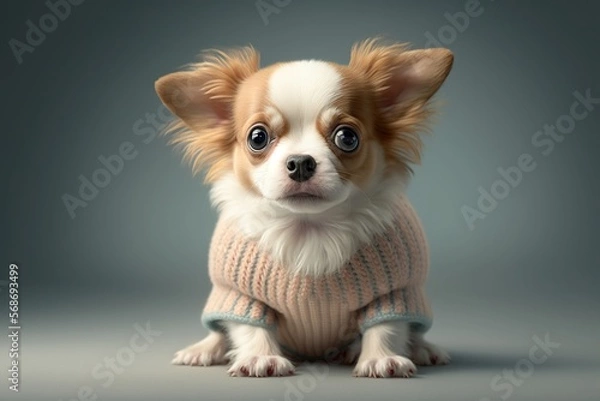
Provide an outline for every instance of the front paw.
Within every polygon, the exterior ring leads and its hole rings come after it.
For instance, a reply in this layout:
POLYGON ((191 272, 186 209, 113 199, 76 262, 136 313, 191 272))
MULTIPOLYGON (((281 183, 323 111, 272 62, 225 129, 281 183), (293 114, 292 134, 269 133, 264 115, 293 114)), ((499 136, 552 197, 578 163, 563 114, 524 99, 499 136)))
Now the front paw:
POLYGON ((203 340, 187 347, 176 352, 171 363, 176 365, 205 366, 224 364, 227 363, 226 350, 226 344, 224 339, 218 334, 212 334, 203 340))
POLYGON ((264 355, 260 356, 245 357, 235 361, 228 371, 231 376, 246 377, 260 377, 283 376, 288 376, 294 374, 294 366, 289 360, 281 356, 275 355, 264 355))
POLYGON ((433 344, 426 341, 422 341, 415 344, 412 348, 411 355, 411 359, 415 364, 424 366, 435 365, 444 365, 450 363, 450 357, 448 353, 439 347, 433 344))
POLYGON ((416 368, 412 361, 405 357, 397 355, 393 356, 387 356, 375 359, 359 360, 353 372, 354 376, 361 377, 383 378, 398 377, 408 378, 413 376, 416 372, 416 368))

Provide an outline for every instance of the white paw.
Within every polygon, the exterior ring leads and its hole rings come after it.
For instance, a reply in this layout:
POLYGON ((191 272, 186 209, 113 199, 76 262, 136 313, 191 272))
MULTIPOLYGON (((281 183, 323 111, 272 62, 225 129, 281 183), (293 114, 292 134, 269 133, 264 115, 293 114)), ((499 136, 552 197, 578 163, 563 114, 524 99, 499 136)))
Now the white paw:
POLYGON ((248 377, 259 377, 282 376, 286 376, 294 374, 294 366, 289 360, 281 356, 275 355, 261 355, 242 358, 235 361, 228 371, 231 376, 248 377))
POLYGON ((375 359, 359 360, 353 372, 354 376, 361 377, 385 378, 394 377, 401 377, 408 378, 413 376, 416 372, 416 368, 412 361, 405 357, 397 355, 393 356, 388 356, 375 359))
POLYGON ((424 366, 433 365, 444 365, 450 363, 450 357, 448 353, 439 347, 426 341, 419 341, 412 346, 411 359, 415 364, 424 366))
POLYGON ((225 354, 227 350, 225 339, 223 338, 221 334, 211 333, 210 335, 201 341, 176 352, 171 363, 177 365, 187 365, 194 366, 199 365, 204 366, 226 364, 227 360, 225 354))

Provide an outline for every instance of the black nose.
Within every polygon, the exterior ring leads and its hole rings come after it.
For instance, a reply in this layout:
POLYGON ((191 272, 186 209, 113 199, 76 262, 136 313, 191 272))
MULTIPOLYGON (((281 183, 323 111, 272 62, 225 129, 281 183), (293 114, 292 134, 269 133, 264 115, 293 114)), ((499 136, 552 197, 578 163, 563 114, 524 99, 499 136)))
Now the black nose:
POLYGON ((312 156, 308 155, 292 155, 288 157, 286 165, 288 172, 289 177, 294 180, 298 182, 306 181, 314 175, 317 165, 316 161, 312 156))

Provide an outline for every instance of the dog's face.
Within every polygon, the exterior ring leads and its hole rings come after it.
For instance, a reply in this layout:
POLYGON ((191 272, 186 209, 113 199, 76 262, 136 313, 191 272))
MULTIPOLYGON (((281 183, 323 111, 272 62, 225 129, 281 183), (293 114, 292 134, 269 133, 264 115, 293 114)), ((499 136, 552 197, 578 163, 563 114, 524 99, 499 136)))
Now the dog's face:
POLYGON ((234 120, 238 126, 232 164, 236 176, 248 188, 292 211, 311 212, 320 212, 345 200, 353 189, 366 185, 375 170, 377 157, 380 153, 380 147, 374 136, 372 95, 358 82, 354 82, 344 75, 348 73, 343 67, 320 61, 299 61, 273 66, 253 75, 241 84, 234 105, 234 120), (356 99, 361 98, 358 105, 356 99))
POLYGON ((248 192, 269 200, 293 212, 319 213, 345 201, 352 193, 364 192, 391 173, 409 174, 411 164, 420 162, 421 141, 418 134, 430 113, 429 100, 442 84, 452 65, 452 54, 446 49, 410 50, 401 45, 382 46, 375 41, 367 41, 354 47, 349 66, 314 60, 282 63, 259 69, 259 56, 251 47, 228 53, 217 52, 194 66, 191 71, 170 74, 157 81, 156 88, 162 100, 180 119, 173 127, 174 142, 183 145, 185 156, 192 162, 195 172, 207 165, 207 181, 214 182, 231 172, 248 192))

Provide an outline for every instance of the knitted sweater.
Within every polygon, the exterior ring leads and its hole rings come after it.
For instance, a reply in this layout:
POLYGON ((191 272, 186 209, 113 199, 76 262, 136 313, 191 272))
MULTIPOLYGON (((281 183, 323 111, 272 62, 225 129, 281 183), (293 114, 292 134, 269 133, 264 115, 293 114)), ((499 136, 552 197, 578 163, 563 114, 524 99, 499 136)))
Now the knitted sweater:
POLYGON ((363 244, 338 272, 322 276, 296 274, 271 258, 268 252, 258 245, 258 241, 241 233, 234 222, 219 220, 209 250, 209 273, 213 286, 202 315, 203 325, 214 330, 222 330, 221 321, 234 321, 267 328, 275 331, 279 342, 288 354, 310 359, 327 357, 326 353, 342 349, 368 328, 378 323, 390 321, 405 321, 410 323, 412 330, 427 331, 431 324, 431 312, 423 288, 428 268, 428 248, 419 219, 407 200, 403 198, 398 203, 396 218, 383 233, 373 237, 370 243, 363 244))

